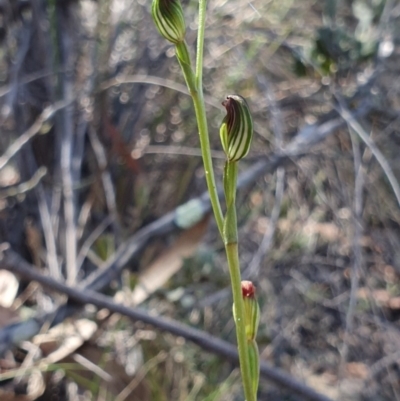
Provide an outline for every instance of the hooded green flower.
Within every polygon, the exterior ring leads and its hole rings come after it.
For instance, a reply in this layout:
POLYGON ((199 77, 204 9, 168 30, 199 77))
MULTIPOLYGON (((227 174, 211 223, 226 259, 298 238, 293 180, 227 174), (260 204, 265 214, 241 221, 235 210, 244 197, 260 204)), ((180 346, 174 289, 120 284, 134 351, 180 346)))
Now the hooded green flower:
POLYGON ((161 35, 166 39, 176 45, 184 41, 185 33, 185 24, 182 7, 180 1, 181 0, 153 0, 152 7, 152 16, 156 26, 161 35))
POLYGON ((224 119, 220 128, 220 136, 223 148, 229 161, 238 161, 247 155, 250 148, 252 136, 253 136, 253 124, 251 115, 246 101, 242 96, 236 95, 229 95, 222 104, 226 108, 227 114, 224 119))

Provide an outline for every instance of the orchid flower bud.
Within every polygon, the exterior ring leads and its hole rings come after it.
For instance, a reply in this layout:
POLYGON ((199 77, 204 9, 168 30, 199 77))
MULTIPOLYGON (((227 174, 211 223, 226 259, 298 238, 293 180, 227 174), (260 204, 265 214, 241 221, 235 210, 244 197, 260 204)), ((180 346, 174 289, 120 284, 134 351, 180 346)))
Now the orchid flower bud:
POLYGON ((259 324, 260 316, 260 311, 258 303, 255 295, 256 289, 251 281, 242 281, 241 284, 242 293, 244 308, 245 325, 245 329, 247 340, 255 340, 257 333, 259 324))
POLYGON ((176 45, 183 42, 184 40, 186 28, 181 4, 179 0, 153 0, 152 7, 152 16, 159 33, 166 39, 176 45))
POLYGON ((251 377, 254 391, 256 394, 259 381, 259 372, 260 368, 258 347, 255 339, 257 334, 260 317, 260 312, 258 303, 255 294, 256 289, 251 281, 242 281, 241 284, 242 294, 244 306, 245 326, 245 330, 247 339, 247 350, 249 358, 249 362, 251 377))
MULTIPOLYGON (((258 303, 255 294, 256 289, 251 281, 242 281, 241 284, 242 296, 244 308, 244 319, 245 331, 247 342, 247 351, 248 355, 251 379, 254 393, 257 393, 259 378, 260 367, 258 347, 255 339, 257 334, 260 317, 260 312, 258 303)), ((234 318, 236 321, 235 308, 233 308, 234 314, 234 318)))
POLYGON ((238 161, 248 154, 253 134, 253 123, 249 108, 245 99, 238 95, 229 95, 222 104, 226 108, 227 114, 224 119, 220 128, 220 136, 223 148, 229 161, 238 161))

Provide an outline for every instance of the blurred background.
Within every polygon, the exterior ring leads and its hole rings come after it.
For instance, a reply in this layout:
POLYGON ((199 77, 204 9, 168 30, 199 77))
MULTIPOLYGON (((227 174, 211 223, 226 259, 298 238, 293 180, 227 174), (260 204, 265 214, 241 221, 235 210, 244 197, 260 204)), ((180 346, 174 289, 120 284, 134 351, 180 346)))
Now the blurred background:
MULTIPOLYGON (((241 173, 287 152, 291 156, 251 176, 250 184, 242 187, 237 197, 242 274, 256 283, 262 313, 258 340, 261 358, 335 401, 400 401, 400 184, 400 3, 395 0, 253 0, 212 0, 208 1, 204 62, 204 85, 216 177, 220 183, 224 161, 219 140, 219 126, 225 114, 221 103, 227 94, 240 94, 248 100, 255 123, 254 143, 248 157, 239 164, 241 173)), ((0 239, 39 271, 75 287, 119 258, 115 279, 95 287, 120 302, 183 322, 234 344, 235 338, 227 267, 222 243, 211 215, 193 225, 176 220, 166 229, 159 220, 186 202, 200 197, 206 189, 193 107, 171 45, 159 36, 150 17, 150 1, 106 0, 1 0, 0 5, 0 239)), ((240 377, 235 366, 181 338, 106 312, 83 307, 67 318, 46 319, 41 328, 17 347, 8 347, 0 359, 0 373, 31 368, 29 378, 5 377, 0 382, 0 400, 208 400, 242 400, 240 377)), ((0 270, 0 330, 7 330, 11 323, 52 313, 66 299, 0 270)), ((194 57, 197 29, 197 1, 183 1, 187 25, 187 41, 194 57)), ((299 400, 298 395, 262 379, 259 400, 299 400)))

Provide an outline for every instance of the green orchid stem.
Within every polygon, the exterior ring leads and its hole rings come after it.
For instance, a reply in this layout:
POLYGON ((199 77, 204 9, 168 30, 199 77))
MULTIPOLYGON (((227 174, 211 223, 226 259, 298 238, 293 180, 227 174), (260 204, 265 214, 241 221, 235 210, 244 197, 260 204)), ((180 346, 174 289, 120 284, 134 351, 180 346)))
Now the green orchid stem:
POLYGON ((259 381, 260 364, 259 359, 259 355, 258 346, 255 340, 253 339, 251 340, 247 340, 247 347, 249 358, 250 368, 253 387, 254 394, 257 394, 257 392, 259 381))
POLYGON ((176 53, 177 58, 183 72, 184 77, 188 88, 191 95, 196 92, 195 76, 192 70, 190 56, 189 51, 187 45, 185 41, 182 42, 175 45, 176 53))
POLYGON ((195 111, 199 133, 202 156, 206 180, 211 203, 216 222, 221 236, 223 235, 223 228, 224 220, 219 200, 214 173, 208 130, 207 120, 202 86, 198 87, 196 84, 196 79, 190 64, 189 52, 186 43, 182 42, 176 46, 176 52, 178 60, 181 66, 184 77, 194 104, 195 111))
POLYGON ((202 82, 204 36, 205 28, 206 0, 199 0, 199 25, 197 43, 196 70, 194 74, 190 61, 190 56, 186 43, 182 42, 176 45, 176 54, 193 101, 198 127, 206 181, 213 211, 220 234, 224 241, 231 279, 236 321, 236 330, 241 372, 246 401, 256 401, 256 392, 254 388, 251 372, 244 321, 244 307, 242 298, 237 236, 236 209, 235 202, 237 171, 237 164, 227 162, 225 174, 227 179, 224 185, 227 204, 227 214, 224 218, 219 200, 215 179, 211 153, 202 82))
POLYGON ((238 243, 230 243, 225 245, 226 253, 229 267, 233 297, 234 308, 236 320, 236 332, 240 366, 244 391, 246 401, 256 401, 256 393, 254 392, 253 379, 251 373, 248 349, 248 345, 245 331, 244 316, 244 310, 242 298, 240 269, 239 264, 238 247, 238 243))
POLYGON ((226 161, 224 175, 224 186, 227 210, 224 222, 223 236, 229 268, 233 296, 234 312, 241 373, 246 401, 256 401, 256 392, 249 355, 248 344, 245 328, 245 315, 241 284, 241 278, 238 248, 238 243, 236 207, 236 195, 237 173, 238 171, 237 162, 226 161))
POLYGON ((199 0, 199 10, 198 25, 199 23, 197 41, 196 64, 196 84, 198 88, 202 90, 202 84, 203 62, 203 52, 204 46, 205 28, 206 12, 206 8, 207 0, 199 0))
POLYGON ((227 161, 225 164, 223 180, 227 212, 224 221, 223 238, 225 245, 229 243, 238 243, 237 228, 236 205, 236 194, 237 172, 238 170, 236 162, 227 161))
POLYGON ((221 236, 223 235, 223 230, 224 220, 219 200, 215 179, 212 159, 211 156, 210 145, 205 107, 202 88, 192 94, 199 132, 200 142, 206 180, 211 203, 216 222, 221 236))

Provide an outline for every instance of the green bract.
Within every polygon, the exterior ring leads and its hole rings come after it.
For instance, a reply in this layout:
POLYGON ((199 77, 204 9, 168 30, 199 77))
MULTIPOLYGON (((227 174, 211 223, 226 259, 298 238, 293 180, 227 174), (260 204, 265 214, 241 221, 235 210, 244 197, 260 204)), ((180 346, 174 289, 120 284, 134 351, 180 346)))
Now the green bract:
POLYGON ((259 353, 257 344, 255 340, 250 340, 252 341, 248 341, 248 352, 250 368, 252 382, 253 384, 253 388, 255 395, 257 392, 259 381, 259 374, 260 368, 259 357, 259 353))
POLYGON ((238 161, 247 155, 250 148, 251 141, 253 134, 253 124, 251 115, 247 103, 244 98, 238 95, 229 95, 222 104, 226 107, 227 114, 224 119, 220 128, 220 135, 223 148, 229 161, 238 161))
POLYGON ((245 328, 247 340, 255 340, 257 333, 259 324, 260 316, 259 304, 258 303, 255 294, 256 289, 252 282, 248 281, 241 281, 242 294, 244 307, 244 316, 245 328))
POLYGON ((161 35, 166 39, 176 45, 184 41, 185 33, 185 24, 182 7, 180 1, 181 0, 153 0, 152 7, 152 16, 156 26, 161 35))

